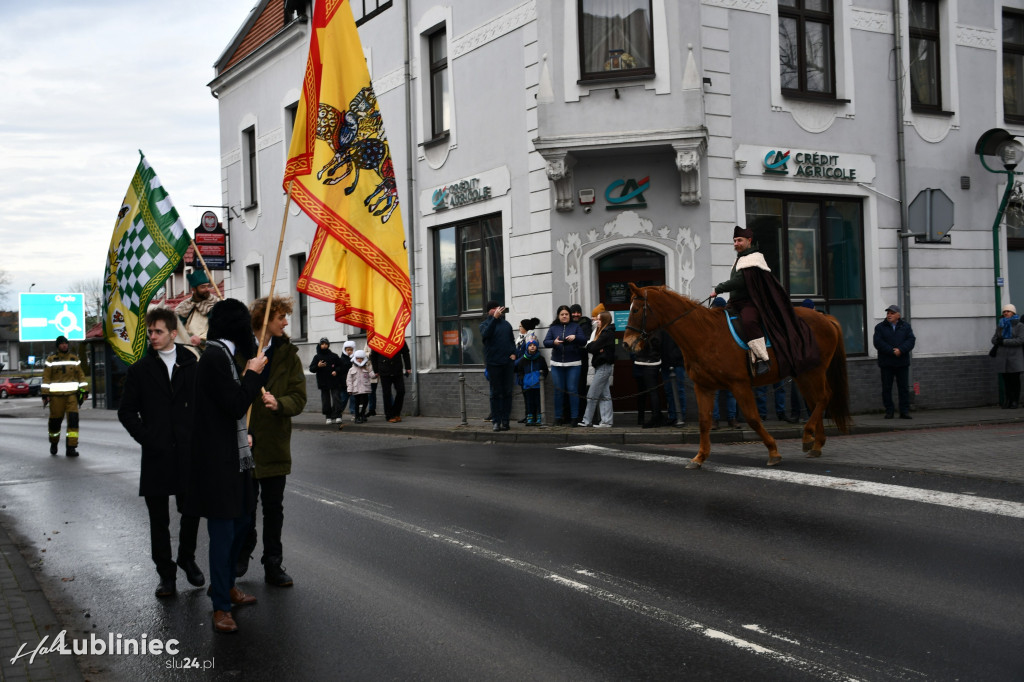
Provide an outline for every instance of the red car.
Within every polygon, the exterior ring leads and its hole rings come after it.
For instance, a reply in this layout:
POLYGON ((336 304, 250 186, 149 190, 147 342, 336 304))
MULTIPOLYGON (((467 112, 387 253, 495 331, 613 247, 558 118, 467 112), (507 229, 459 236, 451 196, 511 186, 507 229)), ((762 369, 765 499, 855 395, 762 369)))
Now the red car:
POLYGON ((10 395, 19 395, 28 396, 30 393, 30 388, 28 382, 23 378, 15 377, 0 378, 0 399, 6 399, 10 395))

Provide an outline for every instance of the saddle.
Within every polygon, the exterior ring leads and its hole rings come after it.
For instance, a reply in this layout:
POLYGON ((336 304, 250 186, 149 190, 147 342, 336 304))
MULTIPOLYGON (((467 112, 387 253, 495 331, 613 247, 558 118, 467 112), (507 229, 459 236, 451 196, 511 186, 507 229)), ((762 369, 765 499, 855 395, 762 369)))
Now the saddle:
MULTIPOLYGON (((727 325, 734 340, 740 348, 746 351, 750 350, 748 345, 739 335, 734 324, 734 320, 738 320, 738 316, 727 311, 726 315, 727 325)), ((763 332, 767 348, 772 348, 772 343, 762 323, 762 332, 763 332)))

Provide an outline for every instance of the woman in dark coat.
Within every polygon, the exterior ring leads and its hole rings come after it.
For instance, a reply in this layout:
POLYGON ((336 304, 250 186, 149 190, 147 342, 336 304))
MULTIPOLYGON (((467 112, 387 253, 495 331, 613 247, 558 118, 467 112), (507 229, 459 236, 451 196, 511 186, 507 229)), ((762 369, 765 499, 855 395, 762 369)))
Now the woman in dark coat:
POLYGON ((556 425, 566 425, 575 426, 579 420, 579 404, 578 385, 582 362, 583 348, 588 340, 579 325, 571 321, 571 313, 568 306, 560 305, 556 312, 556 317, 549 328, 543 343, 544 347, 551 349, 550 370, 555 389, 554 400, 556 425), (569 396, 569 406, 570 414, 564 416, 562 399, 567 392, 569 396))
POLYGON ((255 355, 255 341, 251 331, 249 310, 243 303, 234 299, 227 299, 216 304, 211 310, 207 349, 199 360, 196 381, 196 404, 192 446, 192 465, 196 490, 196 513, 208 520, 211 597, 213 604, 213 626, 217 632, 234 632, 238 629, 231 613, 231 606, 254 603, 256 599, 235 587, 234 565, 254 511, 255 501, 252 484, 253 463, 245 426, 246 414, 251 404, 259 397, 262 381, 260 374, 267 361, 262 354, 255 355), (240 377, 236 357, 246 362, 240 377))
POLYGON ((1005 304, 1002 308, 1002 315, 992 340, 995 352, 993 364, 996 372, 1003 376, 1005 391, 1005 399, 1001 407, 1010 409, 1019 407, 1021 389, 1020 374, 1024 369, 1024 325, 1021 324, 1015 308, 1012 304, 1005 304))

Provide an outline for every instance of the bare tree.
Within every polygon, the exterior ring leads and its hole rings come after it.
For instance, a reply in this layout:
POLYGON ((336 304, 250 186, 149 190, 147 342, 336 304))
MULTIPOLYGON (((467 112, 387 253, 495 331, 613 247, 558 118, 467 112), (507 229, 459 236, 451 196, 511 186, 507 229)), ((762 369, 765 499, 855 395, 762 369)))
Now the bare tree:
POLYGON ((10 292, 11 275, 4 270, 0 269, 0 306, 5 305, 7 296, 10 292))
POLYGON ((75 280, 70 286, 69 291, 75 293, 83 292, 86 316, 88 325, 91 326, 97 322, 102 314, 103 279, 98 277, 75 280))

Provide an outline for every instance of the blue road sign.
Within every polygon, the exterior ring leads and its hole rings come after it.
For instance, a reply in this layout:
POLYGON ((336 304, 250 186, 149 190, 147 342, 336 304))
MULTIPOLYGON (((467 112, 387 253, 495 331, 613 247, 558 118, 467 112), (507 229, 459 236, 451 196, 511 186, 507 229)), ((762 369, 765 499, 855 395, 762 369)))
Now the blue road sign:
POLYGON ((85 306, 83 293, 20 293, 20 316, 19 321, 20 341, 53 341, 59 336, 63 335, 71 341, 85 340, 85 306))

